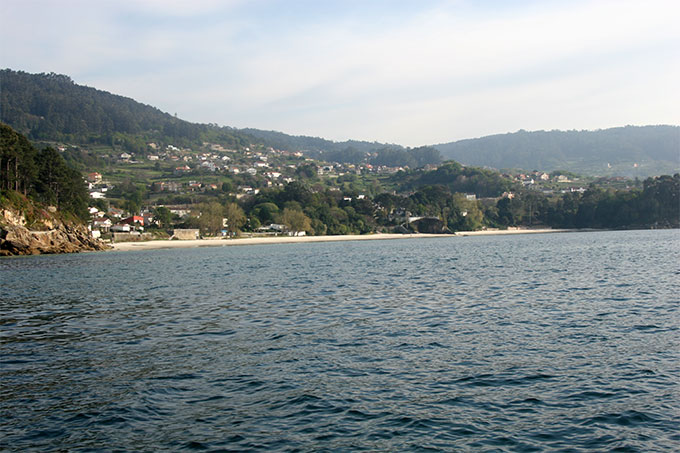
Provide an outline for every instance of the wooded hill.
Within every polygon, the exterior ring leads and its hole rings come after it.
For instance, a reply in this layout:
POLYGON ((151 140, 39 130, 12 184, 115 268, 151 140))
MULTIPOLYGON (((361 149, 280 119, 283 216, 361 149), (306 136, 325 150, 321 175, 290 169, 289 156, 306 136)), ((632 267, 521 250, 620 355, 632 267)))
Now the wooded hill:
POLYGON ((254 139, 246 134, 232 129, 214 125, 196 124, 181 120, 150 106, 136 102, 132 99, 76 84, 68 76, 56 74, 33 74, 5 69, 0 71, 0 120, 34 141, 59 141, 77 144, 100 144, 109 145, 118 144, 130 152, 145 152, 147 141, 167 139, 179 146, 188 146, 204 140, 210 140, 230 146, 244 146, 254 139))
POLYGON ((562 170, 592 176, 611 176, 644 177, 662 174, 672 174, 680 171, 680 127, 663 125, 639 127, 630 126, 592 131, 543 131, 529 132, 522 130, 514 133, 495 135, 435 145, 446 159, 453 159, 465 165, 483 166, 498 169, 517 169, 549 171, 562 170))
MULTIPOLYGON (((443 232, 461 230, 474 230, 484 227, 532 226, 539 225, 558 227, 605 228, 677 227, 680 220, 680 174, 645 179, 641 188, 625 190, 605 190, 594 185, 583 191, 567 192, 561 194, 519 189, 514 195, 501 196, 501 192, 512 184, 497 172, 461 166, 454 162, 448 162, 433 170, 416 170, 400 171, 384 183, 402 186, 398 190, 387 192, 376 186, 372 194, 358 194, 353 190, 324 187, 315 175, 277 187, 265 188, 252 196, 239 198, 223 189, 210 192, 193 209, 194 215, 182 220, 171 218, 169 209, 150 200, 146 184, 114 187, 127 202, 123 205, 130 215, 138 214, 143 204, 161 206, 153 209, 161 227, 167 228, 174 224, 186 228, 200 228, 204 234, 217 235, 223 227, 223 218, 228 218, 230 231, 236 234, 240 230, 257 231, 260 226, 274 222, 284 225, 291 231, 304 231, 308 234, 362 234, 377 231, 400 231, 443 232), (477 199, 460 192, 473 192, 490 198, 477 199), (424 218, 414 222, 407 220, 412 214, 424 218)), ((0 123, 0 205, 6 200, 21 201, 19 191, 42 203, 56 206, 64 213, 70 213, 81 219, 87 219, 87 202, 93 201, 103 210, 107 205, 103 200, 89 200, 80 172, 66 165, 60 154, 52 148, 46 148, 39 152, 22 136, 0 123)))
POLYGON ((58 141, 81 145, 86 144, 117 145, 129 152, 143 155, 147 150, 147 142, 157 142, 186 147, 196 146, 204 142, 216 143, 229 148, 241 148, 257 144, 290 151, 302 151, 309 157, 331 162, 354 163, 366 162, 380 165, 417 167, 442 162, 439 152, 430 147, 407 149, 401 146, 357 141, 335 142, 321 138, 289 135, 280 132, 222 127, 212 124, 196 124, 179 119, 154 107, 138 103, 132 99, 77 84, 66 75, 54 74, 34 74, 7 69, 0 71, 0 120, 34 141, 58 141))
POLYGON ((145 154, 149 141, 191 147, 206 141, 237 149, 253 144, 259 144, 283 150, 302 151, 309 157, 330 162, 414 167, 440 163, 443 159, 453 159, 465 165, 495 168, 499 170, 514 169, 550 171, 559 170, 594 176, 612 176, 643 177, 662 174, 672 174, 680 171, 680 126, 664 126, 624 127, 593 131, 522 131, 454 142, 413 149, 374 142, 356 141, 335 142, 318 137, 292 136, 281 132, 223 127, 212 124, 197 124, 184 121, 150 106, 139 103, 131 99, 74 83, 68 76, 56 74, 33 74, 5 69, 0 71, 0 120, 34 141, 59 141, 77 144, 99 144, 120 147, 130 152, 145 154))

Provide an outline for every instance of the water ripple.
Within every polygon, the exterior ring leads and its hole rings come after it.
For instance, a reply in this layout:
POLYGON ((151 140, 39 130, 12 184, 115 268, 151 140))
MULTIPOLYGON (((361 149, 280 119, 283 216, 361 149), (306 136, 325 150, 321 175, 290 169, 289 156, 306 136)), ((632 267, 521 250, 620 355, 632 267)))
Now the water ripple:
POLYGON ((0 420, 0 449, 52 451, 76 450, 321 451, 679 451, 680 291, 676 263, 680 257, 678 230, 424 240, 215 248, 0 259, 0 420))

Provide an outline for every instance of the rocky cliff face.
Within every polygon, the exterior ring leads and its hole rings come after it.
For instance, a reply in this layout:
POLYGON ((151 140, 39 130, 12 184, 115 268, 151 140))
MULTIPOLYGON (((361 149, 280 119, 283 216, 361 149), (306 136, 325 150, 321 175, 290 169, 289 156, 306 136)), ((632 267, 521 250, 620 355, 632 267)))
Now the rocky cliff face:
POLYGON ((29 229, 26 225, 26 219, 22 214, 6 209, 0 209, 0 256, 45 254, 64 253, 74 253, 86 251, 104 250, 110 248, 106 244, 93 238, 90 233, 84 225, 73 224, 56 219, 44 219, 39 223, 40 229, 29 229))

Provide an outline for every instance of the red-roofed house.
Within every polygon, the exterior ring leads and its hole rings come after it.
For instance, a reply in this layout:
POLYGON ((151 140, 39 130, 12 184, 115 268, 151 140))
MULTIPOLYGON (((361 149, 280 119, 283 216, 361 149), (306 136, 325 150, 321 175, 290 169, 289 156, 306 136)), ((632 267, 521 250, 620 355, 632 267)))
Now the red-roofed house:
POLYGON ((91 183, 98 183, 102 181, 102 176, 101 174, 97 172, 92 172, 94 173, 89 173, 87 176, 87 181, 91 183))
POLYGON ((144 217, 140 216, 133 215, 133 216, 124 219, 119 223, 130 225, 138 225, 143 227, 144 225, 144 217))

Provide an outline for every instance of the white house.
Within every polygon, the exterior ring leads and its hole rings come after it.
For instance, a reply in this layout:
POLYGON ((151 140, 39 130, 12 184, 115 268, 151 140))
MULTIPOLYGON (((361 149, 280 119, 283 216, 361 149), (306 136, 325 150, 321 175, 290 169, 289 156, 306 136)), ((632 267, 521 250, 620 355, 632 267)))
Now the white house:
POLYGON ((131 226, 127 224, 118 224, 111 226, 110 231, 115 232, 130 232, 131 230, 131 226))
POLYGON ((102 217, 98 217, 100 218, 95 218, 92 223, 92 229, 106 232, 107 231, 112 227, 112 223, 110 219, 102 217))

